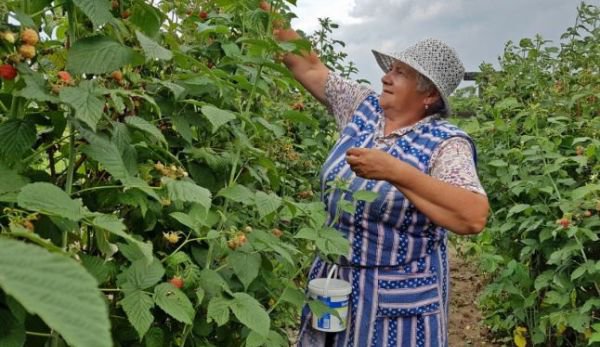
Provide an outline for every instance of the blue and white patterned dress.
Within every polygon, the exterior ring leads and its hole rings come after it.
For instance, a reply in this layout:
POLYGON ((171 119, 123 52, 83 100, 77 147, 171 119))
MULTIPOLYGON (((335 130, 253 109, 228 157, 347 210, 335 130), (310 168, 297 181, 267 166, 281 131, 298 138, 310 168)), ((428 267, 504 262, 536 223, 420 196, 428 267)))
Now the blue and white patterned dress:
MULTIPOLYGON (((366 190, 377 192, 379 197, 371 203, 359 200, 355 214, 343 213, 334 227, 352 242, 350 253, 341 263, 349 266, 340 267, 339 277, 353 284, 350 298, 347 329, 335 335, 335 347, 397 346, 436 347, 447 346, 448 295, 449 287, 447 252, 447 230, 435 225, 423 214, 395 187, 386 181, 368 180, 356 176, 345 160, 345 152, 352 147, 378 148, 426 173, 431 170, 431 155, 441 143, 450 138, 463 138, 473 145, 468 135, 446 121, 437 117, 430 117, 390 143, 382 143, 375 139, 383 120, 382 110, 378 103, 378 96, 371 91, 360 103, 342 130, 340 137, 323 166, 321 174, 321 191, 326 192, 330 183, 336 179, 349 182, 351 191, 366 190)), ((310 325, 311 314, 307 306, 303 312, 298 346, 307 347, 324 346, 325 334, 315 330, 310 325)), ((332 221, 340 199, 351 200, 351 193, 335 190, 322 196, 332 221)), ((325 277, 331 265, 317 258, 309 272, 309 279, 325 277)))

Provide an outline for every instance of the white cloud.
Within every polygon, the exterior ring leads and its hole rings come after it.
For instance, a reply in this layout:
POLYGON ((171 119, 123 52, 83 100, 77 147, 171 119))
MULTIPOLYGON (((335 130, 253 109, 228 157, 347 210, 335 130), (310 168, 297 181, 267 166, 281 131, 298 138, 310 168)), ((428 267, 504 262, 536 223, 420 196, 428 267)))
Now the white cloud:
POLYGON ((308 33, 312 33, 319 28, 319 23, 318 18, 330 17, 335 23, 342 25, 360 24, 362 20, 356 16, 352 16, 350 11, 354 4, 354 0, 336 0, 316 1, 312 0, 304 1, 300 0, 297 8, 293 9, 293 12, 299 17, 291 22, 295 28, 300 29, 308 33))
POLYGON ((482 62, 497 63, 497 57, 501 55, 508 40, 518 42, 521 38, 534 36, 538 32, 545 38, 557 42, 566 28, 573 25, 579 0, 380 0, 298 0, 298 6, 294 11, 300 18, 292 22, 294 26, 309 33, 318 28, 318 17, 330 17, 341 26, 333 33, 333 37, 346 43, 345 51, 360 70, 358 77, 370 80, 376 88, 380 86, 381 71, 372 57, 371 48, 389 52, 398 51, 426 37, 435 37, 445 41, 456 49, 461 57, 468 71, 476 71, 482 62))

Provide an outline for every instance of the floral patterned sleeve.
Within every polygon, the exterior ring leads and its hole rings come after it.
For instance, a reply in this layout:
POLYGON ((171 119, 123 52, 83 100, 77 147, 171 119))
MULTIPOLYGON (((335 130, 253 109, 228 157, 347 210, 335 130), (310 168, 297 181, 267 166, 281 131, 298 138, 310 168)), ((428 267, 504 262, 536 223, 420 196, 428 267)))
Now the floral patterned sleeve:
POLYGON ((365 98, 371 93, 373 93, 372 89, 368 86, 360 84, 357 82, 343 78, 336 74, 330 71, 325 86, 325 91, 326 99, 330 113, 333 115, 339 128, 342 129, 350 120, 354 111, 365 98))
POLYGON ((432 154, 432 159, 431 176, 448 183, 461 187, 479 194, 486 195, 486 193, 482 186, 476 171, 471 144, 465 138, 457 137, 453 137, 443 142, 432 154))

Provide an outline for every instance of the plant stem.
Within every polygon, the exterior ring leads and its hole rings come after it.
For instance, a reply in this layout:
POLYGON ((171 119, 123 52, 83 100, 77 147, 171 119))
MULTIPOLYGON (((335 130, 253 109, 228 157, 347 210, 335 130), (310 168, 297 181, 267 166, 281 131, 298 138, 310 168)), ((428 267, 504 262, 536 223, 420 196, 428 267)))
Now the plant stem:
POLYGON ((24 238, 43 247, 52 252, 62 253, 63 249, 58 247, 51 242, 41 238, 35 233, 20 231, 12 231, 6 234, 12 237, 17 237, 24 238))
MULTIPOLYGON (((299 276, 302 271, 304 271, 304 267, 312 260, 309 256, 301 265, 297 271, 290 279, 292 281, 298 276, 299 276)), ((267 312, 269 314, 279 305, 282 300, 283 296, 281 295, 280 295, 276 302, 271 306, 267 312)))
POLYGON ((184 242, 180 245, 168 256, 162 259, 161 262, 163 262, 167 259, 172 255, 176 253, 183 248, 187 244, 192 242, 206 240, 207 238, 205 237, 201 238, 197 238, 189 239, 189 233, 188 236, 184 242))
POLYGON ((263 64, 261 63, 257 71, 252 88, 250 94, 248 98, 248 101, 246 105, 246 109, 244 111, 245 116, 249 113, 250 109, 253 104, 253 100, 255 92, 256 92, 257 84, 262 73, 263 68, 263 64))
POLYGON ((17 118, 17 114, 16 116, 17 110, 16 112, 17 106, 17 101, 18 97, 13 94, 12 96, 11 103, 11 108, 9 114, 11 119, 17 118))
POLYGON ((47 333, 43 333, 37 332, 25 331, 26 335, 36 336, 43 337, 51 337, 52 335, 53 334, 47 333))
POLYGON ((37 151, 20 161, 24 164, 29 164, 28 162, 37 156, 41 154, 46 152, 47 149, 61 142, 69 137, 71 135, 67 135, 65 136, 60 138, 45 146, 41 147, 39 147, 37 151))
POLYGON ((50 7, 49 8, 45 8, 41 10, 30 15, 31 18, 33 18, 47 11, 51 11, 51 10, 55 9, 64 5, 62 2, 58 4, 50 7))
MULTIPOLYGON (((69 133, 69 160, 65 190, 68 195, 71 195, 73 182, 75 159, 75 136, 72 123, 70 118, 68 118, 69 133)), ((66 6, 68 21, 68 43, 67 48, 70 48, 72 44, 76 39, 75 6, 72 2, 68 2, 66 6)), ((51 347, 59 347, 60 335, 54 330, 52 330, 51 347)), ((68 235, 66 231, 62 238, 62 247, 66 252, 68 240, 68 235)))
MULTIPOLYGON (((578 235, 574 235, 574 237, 580 249, 582 257, 585 263, 589 262, 588 261, 588 258, 585 252, 583 244, 581 242, 577 236, 578 235)), ((600 296, 600 286, 597 284, 599 283, 594 283, 594 286, 599 296, 600 296)))
MULTIPOLYGON (((66 181, 65 190, 68 195, 72 195, 72 189, 73 181, 75 166, 75 136, 71 120, 68 120, 70 133, 69 140, 69 155, 68 162, 69 162, 67 170, 67 177, 66 181)), ((65 251, 67 247, 68 238, 68 234, 65 232, 62 239, 62 247, 65 251)))
POLYGON ((186 341, 189 334, 191 330, 191 326, 186 324, 183 331, 182 338, 180 346, 185 346, 186 341))
POLYGON ((117 185, 112 185, 110 186, 101 186, 88 188, 80 190, 71 194, 72 195, 79 195, 83 193, 100 190, 110 189, 125 188, 136 188, 153 189, 158 190, 163 188, 158 187, 146 186, 133 186, 127 185, 129 186, 117 185))
POLYGON ((2 101, 0 101, 0 108, 3 112, 8 113, 9 111, 6 107, 2 101))

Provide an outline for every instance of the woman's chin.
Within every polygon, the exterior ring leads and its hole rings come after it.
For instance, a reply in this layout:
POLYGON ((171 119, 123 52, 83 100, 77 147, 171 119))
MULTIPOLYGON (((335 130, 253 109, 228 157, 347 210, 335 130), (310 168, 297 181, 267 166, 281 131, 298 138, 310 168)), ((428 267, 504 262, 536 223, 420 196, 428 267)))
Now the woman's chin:
POLYGON ((387 93, 382 93, 379 97, 379 101, 380 107, 385 108, 388 104, 389 101, 387 100, 389 97, 390 96, 385 94, 387 93))

